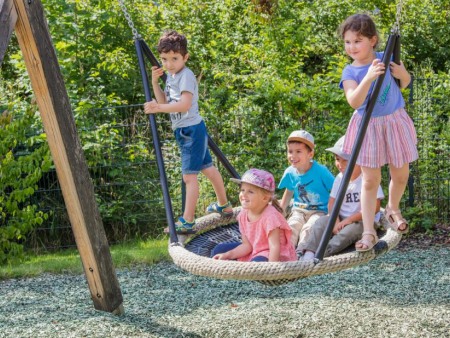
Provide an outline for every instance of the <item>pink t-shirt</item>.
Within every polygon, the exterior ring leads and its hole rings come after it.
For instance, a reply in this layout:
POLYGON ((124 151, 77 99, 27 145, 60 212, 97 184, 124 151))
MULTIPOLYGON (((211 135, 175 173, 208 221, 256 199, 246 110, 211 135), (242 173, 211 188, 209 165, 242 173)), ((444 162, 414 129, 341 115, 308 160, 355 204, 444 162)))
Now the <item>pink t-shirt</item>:
POLYGON ((275 209, 272 205, 268 205, 264 210, 261 216, 257 221, 251 222, 248 219, 247 215, 248 213, 246 209, 241 210, 237 217, 240 232, 246 236, 253 248, 252 252, 248 255, 237 259, 240 261, 249 261, 256 256, 260 256, 269 257, 269 244, 268 240, 269 234, 273 229, 280 228, 280 261, 293 261, 297 260, 295 249, 290 239, 291 235, 291 229, 283 215, 275 209))

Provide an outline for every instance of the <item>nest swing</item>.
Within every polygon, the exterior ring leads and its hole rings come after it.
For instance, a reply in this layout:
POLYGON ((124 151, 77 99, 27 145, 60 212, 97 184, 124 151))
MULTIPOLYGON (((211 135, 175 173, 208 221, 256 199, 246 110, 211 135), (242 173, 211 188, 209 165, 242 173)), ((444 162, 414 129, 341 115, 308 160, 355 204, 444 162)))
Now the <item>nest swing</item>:
POLYGON ((385 231, 374 249, 366 252, 346 251, 337 255, 326 257, 322 260, 281 262, 245 262, 221 260, 216 260, 209 258, 211 250, 219 243, 240 241, 240 235, 236 218, 241 207, 236 207, 232 216, 224 217, 218 214, 211 214, 196 219, 195 234, 184 236, 179 235, 180 242, 169 244, 169 253, 175 264, 181 268, 193 274, 221 279, 248 280, 256 281, 269 286, 276 286, 291 282, 311 276, 335 272, 364 264, 394 248, 400 242, 402 235, 389 228, 387 220, 382 216, 381 224, 385 231))

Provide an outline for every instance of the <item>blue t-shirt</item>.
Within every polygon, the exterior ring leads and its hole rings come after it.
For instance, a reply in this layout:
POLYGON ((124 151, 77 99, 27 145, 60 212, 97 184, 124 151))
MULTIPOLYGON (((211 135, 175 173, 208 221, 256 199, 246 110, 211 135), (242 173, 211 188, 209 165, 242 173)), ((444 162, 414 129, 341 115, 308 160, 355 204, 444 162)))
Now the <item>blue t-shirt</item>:
MULTIPOLYGON (((399 87, 396 83, 394 78, 391 74, 389 66, 386 69, 386 74, 384 79, 375 105, 371 117, 376 117, 389 115, 395 112, 397 109, 405 107, 405 103, 399 87)), ((343 89, 343 81, 348 80, 354 80, 359 84, 367 73, 368 70, 371 64, 359 66, 348 65, 344 68, 339 86, 343 89)), ((363 115, 364 114, 369 98, 374 88, 375 80, 370 87, 369 94, 361 106, 357 108, 358 115, 363 115)), ((384 52, 377 52, 376 57, 381 60, 382 60, 384 52)))
POLYGON ((319 164, 314 160, 311 168, 304 174, 299 174, 295 167, 291 166, 286 169, 278 186, 279 190, 285 188, 293 192, 294 206, 299 206, 304 209, 313 210, 320 210, 327 214, 329 195, 335 178, 326 166, 319 164))
POLYGON ((182 112, 170 113, 170 116, 173 130, 183 127, 186 127, 199 124, 202 120, 202 118, 199 114, 198 99, 198 88, 197 81, 194 74, 188 67, 184 67, 180 72, 173 74, 168 73, 165 89, 166 98, 168 103, 180 101, 182 92, 190 92, 192 95, 192 102, 191 106, 187 112, 182 112))

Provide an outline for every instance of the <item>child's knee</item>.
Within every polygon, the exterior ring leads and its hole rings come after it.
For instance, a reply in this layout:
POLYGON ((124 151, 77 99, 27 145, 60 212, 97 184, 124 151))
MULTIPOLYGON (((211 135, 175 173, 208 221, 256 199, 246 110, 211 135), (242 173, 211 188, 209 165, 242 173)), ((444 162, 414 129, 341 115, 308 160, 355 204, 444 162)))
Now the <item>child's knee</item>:
POLYGON ((196 183, 198 180, 198 175, 196 174, 184 174, 183 176, 183 180, 186 185, 193 183, 196 183))
POLYGON ((220 173, 216 167, 212 165, 213 166, 210 166, 201 170, 202 174, 203 174, 207 177, 209 177, 215 175, 220 174, 220 173))
POLYGON ((406 185, 408 182, 409 175, 397 175, 396 177, 392 176, 391 178, 394 184, 403 185, 401 186, 406 186, 406 185))
POLYGON ((381 170, 379 169, 373 169, 365 168, 363 169, 362 182, 363 188, 368 189, 377 189, 381 182, 381 170))
POLYGON ((376 177, 367 177, 363 179, 363 188, 366 190, 372 190, 377 189, 381 182, 381 180, 376 177))

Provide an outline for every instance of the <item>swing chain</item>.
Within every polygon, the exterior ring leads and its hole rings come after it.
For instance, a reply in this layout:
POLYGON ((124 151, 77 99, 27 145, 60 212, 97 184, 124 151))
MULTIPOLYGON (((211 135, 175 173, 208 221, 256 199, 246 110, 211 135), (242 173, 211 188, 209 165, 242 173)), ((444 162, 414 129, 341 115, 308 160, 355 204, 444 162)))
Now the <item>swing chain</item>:
POLYGON ((399 0, 396 6, 396 22, 394 28, 398 33, 400 32, 400 28, 401 14, 403 4, 403 0, 399 0))
POLYGON ((141 37, 134 25, 134 24, 129 13, 128 12, 123 0, 118 0, 120 6, 128 23, 129 27, 131 28, 134 39, 140 39, 141 37))

